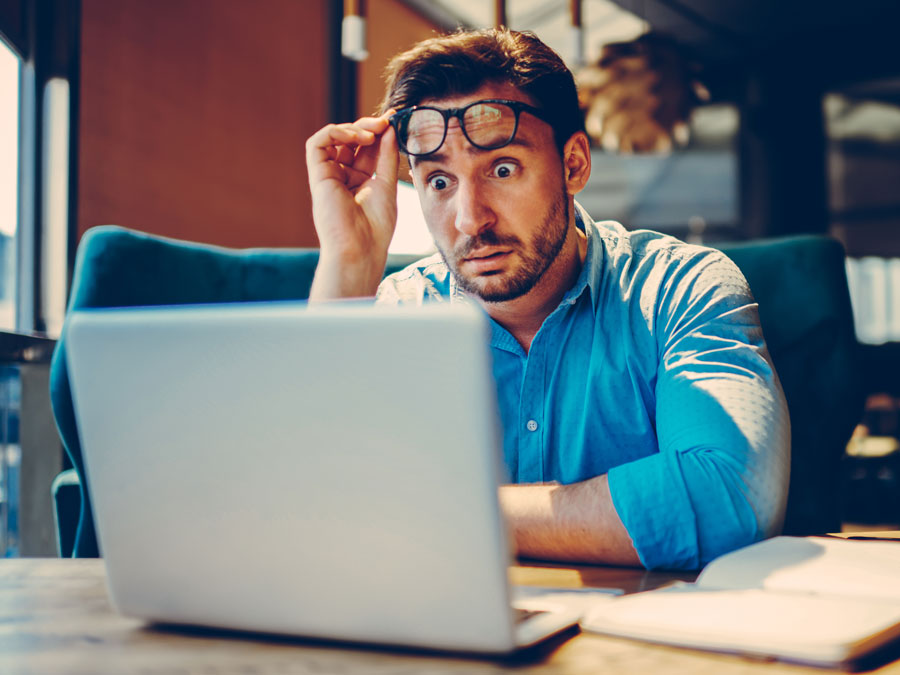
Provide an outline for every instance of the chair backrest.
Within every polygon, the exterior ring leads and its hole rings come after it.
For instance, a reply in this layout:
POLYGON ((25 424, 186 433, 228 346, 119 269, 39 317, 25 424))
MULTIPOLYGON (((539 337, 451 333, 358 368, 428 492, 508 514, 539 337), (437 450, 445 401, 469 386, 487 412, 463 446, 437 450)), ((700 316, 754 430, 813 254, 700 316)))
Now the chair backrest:
MULTIPOLYGON (((318 257, 318 249, 254 249, 236 250, 163 238, 114 226, 103 226, 90 229, 80 241, 68 310, 95 307, 115 307, 253 301, 299 300, 307 298, 318 257)), ((73 555, 77 557, 98 556, 98 551, 87 481, 85 475, 67 371, 65 325, 52 358, 50 377, 51 401, 56 422, 64 447, 80 479, 81 489, 81 511, 75 536, 73 555)), ((400 269, 419 256, 389 256, 387 273, 400 269)))
POLYGON ((858 352, 846 275, 844 250, 837 241, 821 236, 799 236, 719 246, 742 270, 759 305, 760 322, 776 369, 780 377, 790 411, 792 446, 791 477, 784 533, 799 535, 839 531, 841 524, 841 459, 854 427, 861 417, 864 397, 857 364, 858 352))
MULTIPOLYGON (((760 320, 789 405, 792 428, 791 482, 784 533, 805 535, 840 529, 840 463, 844 447, 862 413, 863 397, 856 362, 857 351, 842 248, 836 241, 823 237, 805 236, 719 246, 742 269, 760 306, 760 320)), ((230 249, 166 239, 113 226, 90 229, 82 239, 77 256, 69 308, 306 299, 318 258, 317 249, 230 249)), ((56 422, 67 453, 81 480, 81 512, 73 553, 76 557, 97 556, 98 550, 67 373, 64 329, 51 362, 51 398, 56 422)), ((418 256, 390 256, 386 273, 401 269, 418 256)))

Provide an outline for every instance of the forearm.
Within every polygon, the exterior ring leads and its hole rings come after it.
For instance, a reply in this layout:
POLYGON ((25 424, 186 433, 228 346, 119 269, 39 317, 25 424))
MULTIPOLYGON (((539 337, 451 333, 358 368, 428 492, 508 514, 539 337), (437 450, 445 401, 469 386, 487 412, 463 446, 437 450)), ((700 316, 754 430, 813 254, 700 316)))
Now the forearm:
POLYGON ((309 299, 313 302, 344 298, 356 298, 373 297, 383 276, 386 262, 386 254, 361 258, 351 261, 343 259, 338 256, 331 256, 323 250, 320 256, 311 287, 309 299))
POLYGON ((500 501, 515 543, 518 556, 561 561, 637 565, 641 564, 630 538, 614 509, 606 475, 569 485, 508 485, 500 488, 500 501))

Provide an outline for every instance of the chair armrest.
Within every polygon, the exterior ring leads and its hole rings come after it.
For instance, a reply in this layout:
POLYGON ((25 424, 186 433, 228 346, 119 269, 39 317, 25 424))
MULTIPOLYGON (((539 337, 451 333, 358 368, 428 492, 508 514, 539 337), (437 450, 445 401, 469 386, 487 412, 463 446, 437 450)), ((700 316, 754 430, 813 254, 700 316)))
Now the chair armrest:
POLYGON ((81 485, 76 469, 69 469, 58 474, 51 485, 51 492, 54 503, 54 518, 55 522, 58 554, 62 558, 72 557, 75 540, 81 509, 81 485))

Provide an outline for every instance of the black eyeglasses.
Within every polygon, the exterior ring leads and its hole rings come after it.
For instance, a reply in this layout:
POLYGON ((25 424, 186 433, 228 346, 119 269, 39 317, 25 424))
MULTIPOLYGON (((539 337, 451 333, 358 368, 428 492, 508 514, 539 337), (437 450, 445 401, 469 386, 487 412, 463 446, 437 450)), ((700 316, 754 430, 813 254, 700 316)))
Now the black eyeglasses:
POLYGON ((521 112, 525 111, 550 124, 547 114, 535 107, 518 101, 499 99, 486 99, 477 101, 460 108, 438 108, 430 106, 415 106, 397 111, 389 120, 395 130, 401 150, 412 156, 422 156, 434 153, 442 146, 446 138, 449 120, 454 117, 458 119, 464 135, 473 146, 485 150, 501 148, 512 142, 515 137, 521 112))

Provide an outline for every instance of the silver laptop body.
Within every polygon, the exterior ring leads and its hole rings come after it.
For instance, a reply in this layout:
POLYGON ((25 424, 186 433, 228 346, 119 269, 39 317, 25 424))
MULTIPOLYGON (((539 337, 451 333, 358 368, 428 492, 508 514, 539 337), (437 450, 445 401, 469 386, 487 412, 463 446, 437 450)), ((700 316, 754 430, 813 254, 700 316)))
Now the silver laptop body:
POLYGON ((471 307, 380 308, 350 304, 308 307, 300 302, 191 307, 91 310, 72 313, 66 335, 70 378, 99 539, 113 604, 124 614, 152 621, 439 649, 502 653, 537 641, 574 623, 578 616, 559 610, 517 623, 507 579, 510 548, 496 497, 502 473, 495 387, 491 375, 486 317, 471 307))

